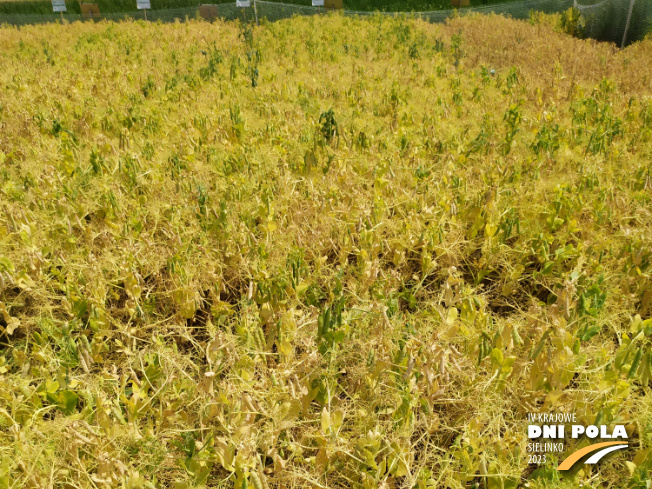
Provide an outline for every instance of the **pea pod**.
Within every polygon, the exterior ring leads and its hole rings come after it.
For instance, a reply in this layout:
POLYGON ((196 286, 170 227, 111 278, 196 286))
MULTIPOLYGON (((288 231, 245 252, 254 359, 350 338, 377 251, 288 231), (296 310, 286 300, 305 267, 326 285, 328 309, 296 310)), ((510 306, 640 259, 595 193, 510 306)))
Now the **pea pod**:
POLYGON ((630 378, 630 379, 634 377, 638 369, 643 353, 643 348, 639 348, 633 360, 628 374, 628 378, 630 378))
POLYGON ((255 489, 262 489, 263 486, 259 477, 256 472, 252 472, 249 477, 255 489))

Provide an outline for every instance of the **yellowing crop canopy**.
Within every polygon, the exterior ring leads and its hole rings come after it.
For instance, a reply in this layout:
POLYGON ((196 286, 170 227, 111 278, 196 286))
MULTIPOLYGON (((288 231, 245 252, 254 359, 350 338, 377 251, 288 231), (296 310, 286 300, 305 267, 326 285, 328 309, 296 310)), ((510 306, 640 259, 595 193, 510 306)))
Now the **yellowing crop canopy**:
MULTIPOLYGON (((505 15, 518 19, 528 19, 533 11, 539 11, 547 13, 559 13, 574 8, 581 13, 580 25, 584 36, 624 46, 643 39, 652 26, 652 0, 521 0, 474 7, 467 7, 411 13, 381 12, 380 15, 414 15, 431 22, 443 22, 456 12, 462 15, 473 13, 493 13, 505 15)), ((256 0, 257 18, 274 21, 298 15, 316 15, 324 12, 324 8, 335 8, 344 15, 364 16, 379 14, 371 11, 354 11, 342 9, 342 0, 325 0, 323 7, 256 0)), ((205 17, 206 7, 215 7, 219 17, 228 20, 242 17, 242 6, 238 6, 239 1, 217 5, 206 5, 160 10, 150 10, 147 14, 149 20, 168 22, 201 16, 205 17)), ((0 23, 17 24, 33 24, 56 21, 59 17, 52 14, 0 14, 0 23)), ((100 17, 109 20, 122 20, 126 17, 141 17, 135 12, 104 13, 100 17)), ((68 11, 65 16, 69 21, 84 20, 84 16, 68 11)), ((451 0, 451 5, 459 5, 459 0, 451 0)), ((249 8, 254 9, 254 3, 250 2, 249 8)))

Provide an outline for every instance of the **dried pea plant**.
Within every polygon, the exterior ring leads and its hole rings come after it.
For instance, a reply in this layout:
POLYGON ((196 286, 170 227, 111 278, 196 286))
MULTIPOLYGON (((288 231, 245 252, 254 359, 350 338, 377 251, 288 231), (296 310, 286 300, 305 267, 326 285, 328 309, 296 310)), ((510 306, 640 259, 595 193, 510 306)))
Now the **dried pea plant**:
POLYGON ((652 358, 652 41, 622 49, 566 36, 540 15, 526 23, 497 16, 466 16, 438 26, 407 18, 328 16, 264 23, 254 29, 233 23, 81 23, 0 29, 0 488, 384 488, 649 487, 652 476, 652 411, 649 404, 652 358), (525 412, 573 411, 582 422, 625 423, 633 441, 629 450, 567 474, 558 474, 554 457, 534 472, 526 458, 525 412))

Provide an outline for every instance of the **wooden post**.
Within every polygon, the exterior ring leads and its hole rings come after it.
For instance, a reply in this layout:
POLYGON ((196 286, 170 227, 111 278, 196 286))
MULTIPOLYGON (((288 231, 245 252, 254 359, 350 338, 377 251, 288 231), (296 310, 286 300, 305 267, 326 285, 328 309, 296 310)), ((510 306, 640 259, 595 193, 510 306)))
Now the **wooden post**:
POLYGON ((254 11, 255 17, 256 26, 259 26, 257 13, 256 0, 253 0, 254 11))
POLYGON ((148 19, 147 18, 147 9, 143 9, 144 13, 144 18, 147 22, 148 19))

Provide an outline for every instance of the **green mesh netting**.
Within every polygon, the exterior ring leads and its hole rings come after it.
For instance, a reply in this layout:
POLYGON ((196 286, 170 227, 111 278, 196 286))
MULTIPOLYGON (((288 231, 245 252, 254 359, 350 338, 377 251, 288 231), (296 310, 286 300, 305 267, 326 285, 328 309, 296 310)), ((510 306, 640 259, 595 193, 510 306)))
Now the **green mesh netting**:
MULTIPOLYGON (((613 42, 621 46, 642 39, 652 26, 652 0, 524 0, 519 2, 510 2, 463 9, 460 13, 465 14, 476 12, 501 14, 520 19, 527 19, 532 11, 542 11, 547 13, 562 12, 574 7, 580 10, 585 21, 585 35, 599 40, 613 42)), ((269 22, 298 15, 314 15, 323 12, 320 8, 259 0, 251 3, 251 7, 244 9, 236 7, 235 3, 216 5, 219 17, 229 20, 246 16, 249 20, 266 18, 269 22)), ((159 10, 148 10, 147 15, 148 20, 168 22, 198 17, 198 9, 194 7, 186 8, 159 10)), ((58 14, 44 15, 4 15, 0 16, 0 24, 5 23, 17 25, 51 22, 61 19, 58 14)), ((420 17, 432 22, 441 22, 450 17, 455 11, 451 9, 416 13, 420 17)), ((102 14, 101 19, 120 20, 128 17, 136 19, 144 18, 144 13, 140 11, 108 14, 102 14)), ((350 11, 344 10, 342 14, 362 16, 378 14, 373 12, 350 11)), ((63 15, 68 21, 85 20, 81 15, 67 13, 63 15)), ((400 15, 395 13, 382 13, 379 15, 400 15)))
POLYGON ((613 42, 621 46, 626 45, 643 38, 650 29, 652 24, 652 0, 604 0, 598 1, 574 0, 574 6, 581 11, 587 22, 587 35, 596 39, 613 42))

